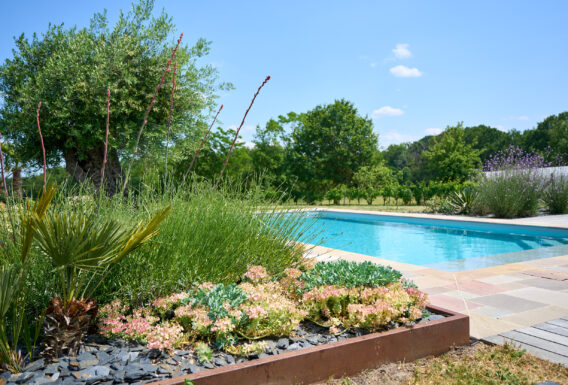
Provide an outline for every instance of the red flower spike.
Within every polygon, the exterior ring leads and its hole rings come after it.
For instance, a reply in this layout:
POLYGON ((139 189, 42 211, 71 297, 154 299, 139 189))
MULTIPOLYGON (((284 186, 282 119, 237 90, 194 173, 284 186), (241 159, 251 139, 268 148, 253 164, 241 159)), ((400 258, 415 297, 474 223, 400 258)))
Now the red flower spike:
POLYGON ((43 137, 40 125, 39 116, 40 110, 42 103, 40 100, 39 102, 36 114, 37 120, 38 129, 40 137, 43 155, 43 161, 44 181, 44 193, 46 190, 46 180, 47 176, 46 165, 46 154, 43 137))
POLYGON ((254 103, 257 96, 266 83, 270 80, 270 76, 267 76, 263 82, 259 87, 254 95, 252 100, 250 104, 245 113, 240 125, 236 131, 235 136, 226 157, 225 162, 221 171, 219 177, 214 186, 212 190, 215 190, 219 183, 221 179, 228 162, 236 141, 239 133, 251 108, 254 103))

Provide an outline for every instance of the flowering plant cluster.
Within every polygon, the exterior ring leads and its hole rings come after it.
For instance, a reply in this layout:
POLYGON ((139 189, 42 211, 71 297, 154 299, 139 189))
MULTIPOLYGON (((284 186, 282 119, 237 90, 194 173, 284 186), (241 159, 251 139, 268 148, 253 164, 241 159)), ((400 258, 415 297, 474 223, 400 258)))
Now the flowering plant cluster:
POLYGON ((198 341, 214 342, 218 348, 243 353, 257 350, 259 344, 241 349, 235 343, 240 340, 254 341, 269 336, 279 337, 292 335, 302 321, 309 320, 330 328, 331 334, 352 327, 376 330, 395 324, 405 324, 421 317, 426 303, 426 295, 416 289, 411 282, 401 279, 400 272, 387 268, 341 261, 327 263, 307 264, 285 269, 281 277, 271 277, 262 266, 253 266, 246 272, 241 283, 231 285, 204 283, 189 291, 154 300, 151 306, 139 308, 130 311, 117 300, 101 308, 100 330, 108 336, 116 336, 146 342, 150 348, 169 349, 198 341), (339 284, 328 284, 334 276, 339 284), (336 276, 341 271, 341 277, 336 276))
POLYGON ((546 162, 543 156, 525 152, 517 147, 511 147, 491 157, 484 166, 485 173, 481 178, 479 188, 479 195, 480 211, 493 214, 498 217, 508 218, 535 215, 538 209, 539 198, 542 194, 546 179, 537 169, 547 167, 551 164, 546 162))
POLYGON ((153 348, 165 350, 173 348, 183 343, 184 339, 182 326, 174 322, 167 322, 158 323, 161 319, 153 314, 153 309, 144 307, 135 309, 130 315, 126 315, 128 309, 119 300, 115 300, 99 309, 100 325, 100 329, 102 333, 110 337, 119 337, 127 339, 136 340, 147 344, 148 348, 153 348))
POLYGON ((334 331, 339 326, 346 328, 355 327, 374 331, 384 328, 392 323, 405 324, 421 318, 425 307, 427 298, 425 294, 414 288, 404 288, 401 283, 392 283, 386 286, 349 288, 334 286, 325 286, 317 287, 305 293, 302 298, 303 305, 307 310, 311 320, 323 326, 334 327, 334 331))

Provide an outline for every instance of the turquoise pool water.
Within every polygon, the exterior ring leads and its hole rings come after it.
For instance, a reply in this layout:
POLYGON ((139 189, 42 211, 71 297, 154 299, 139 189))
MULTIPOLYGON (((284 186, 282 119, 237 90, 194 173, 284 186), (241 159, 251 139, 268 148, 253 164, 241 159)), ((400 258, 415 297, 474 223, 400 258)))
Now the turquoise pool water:
POLYGON ((529 260, 568 254, 568 230, 527 226, 506 225, 459 221, 413 218, 383 215, 361 214, 322 211, 309 213, 305 221, 316 221, 311 231, 298 240, 328 247, 416 265, 421 265, 454 272, 529 260))

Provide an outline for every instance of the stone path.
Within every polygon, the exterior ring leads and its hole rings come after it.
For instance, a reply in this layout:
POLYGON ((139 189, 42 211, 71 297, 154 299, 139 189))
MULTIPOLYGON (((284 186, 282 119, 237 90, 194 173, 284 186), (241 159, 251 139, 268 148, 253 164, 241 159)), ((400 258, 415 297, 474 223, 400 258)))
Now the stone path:
POLYGON ((502 345, 506 342, 510 342, 541 358, 568 366, 568 316, 529 327, 515 330, 484 338, 483 340, 490 343, 502 345))

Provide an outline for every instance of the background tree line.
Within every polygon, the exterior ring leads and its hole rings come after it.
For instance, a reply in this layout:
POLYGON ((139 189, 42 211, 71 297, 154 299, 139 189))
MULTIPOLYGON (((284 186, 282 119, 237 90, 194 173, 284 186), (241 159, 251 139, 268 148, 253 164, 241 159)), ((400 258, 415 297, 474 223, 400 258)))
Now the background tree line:
MULTIPOLYGON (((124 165, 134 164, 130 185, 142 183, 160 184, 164 179, 164 159, 167 146, 169 151, 167 170, 172 181, 181 181, 207 128, 211 113, 216 110, 217 91, 233 88, 230 83, 220 82, 216 70, 209 65, 199 65, 199 59, 208 54, 210 43, 201 38, 192 46, 181 44, 175 58, 179 69, 176 76, 175 99, 171 127, 167 125, 174 71, 167 72, 137 149, 136 137, 146 110, 174 47, 172 19, 164 13, 152 18, 153 0, 140 0, 111 27, 105 13, 95 14, 89 27, 82 29, 51 25, 44 34, 28 39, 23 35, 15 39, 14 56, 0 66, 0 129, 9 184, 16 196, 32 193, 34 176, 21 180, 22 169, 36 170, 43 160, 36 121, 38 100, 43 102, 40 117, 51 176, 60 180, 69 175, 74 182, 88 182, 99 188, 104 149, 107 87, 111 90, 111 126, 105 186, 109 192, 116 192, 124 175, 124 165)), ((224 177, 241 181, 244 188, 260 184, 269 199, 278 199, 284 191, 286 199, 311 203, 327 198, 338 204, 344 197, 371 202, 379 195, 388 201, 421 202, 431 194, 451 190, 450 185, 463 183, 492 155, 512 145, 541 154, 554 164, 565 164, 568 151, 568 112, 550 116, 530 130, 503 132, 485 125, 466 127, 458 123, 436 136, 427 136, 415 142, 391 145, 383 151, 379 150, 379 139, 369 118, 360 114, 352 103, 343 99, 315 107, 307 112, 288 112, 258 127, 251 147, 237 141, 224 177)), ((208 137, 192 171, 194 176, 213 181, 219 174, 236 132, 217 126, 208 137)))

